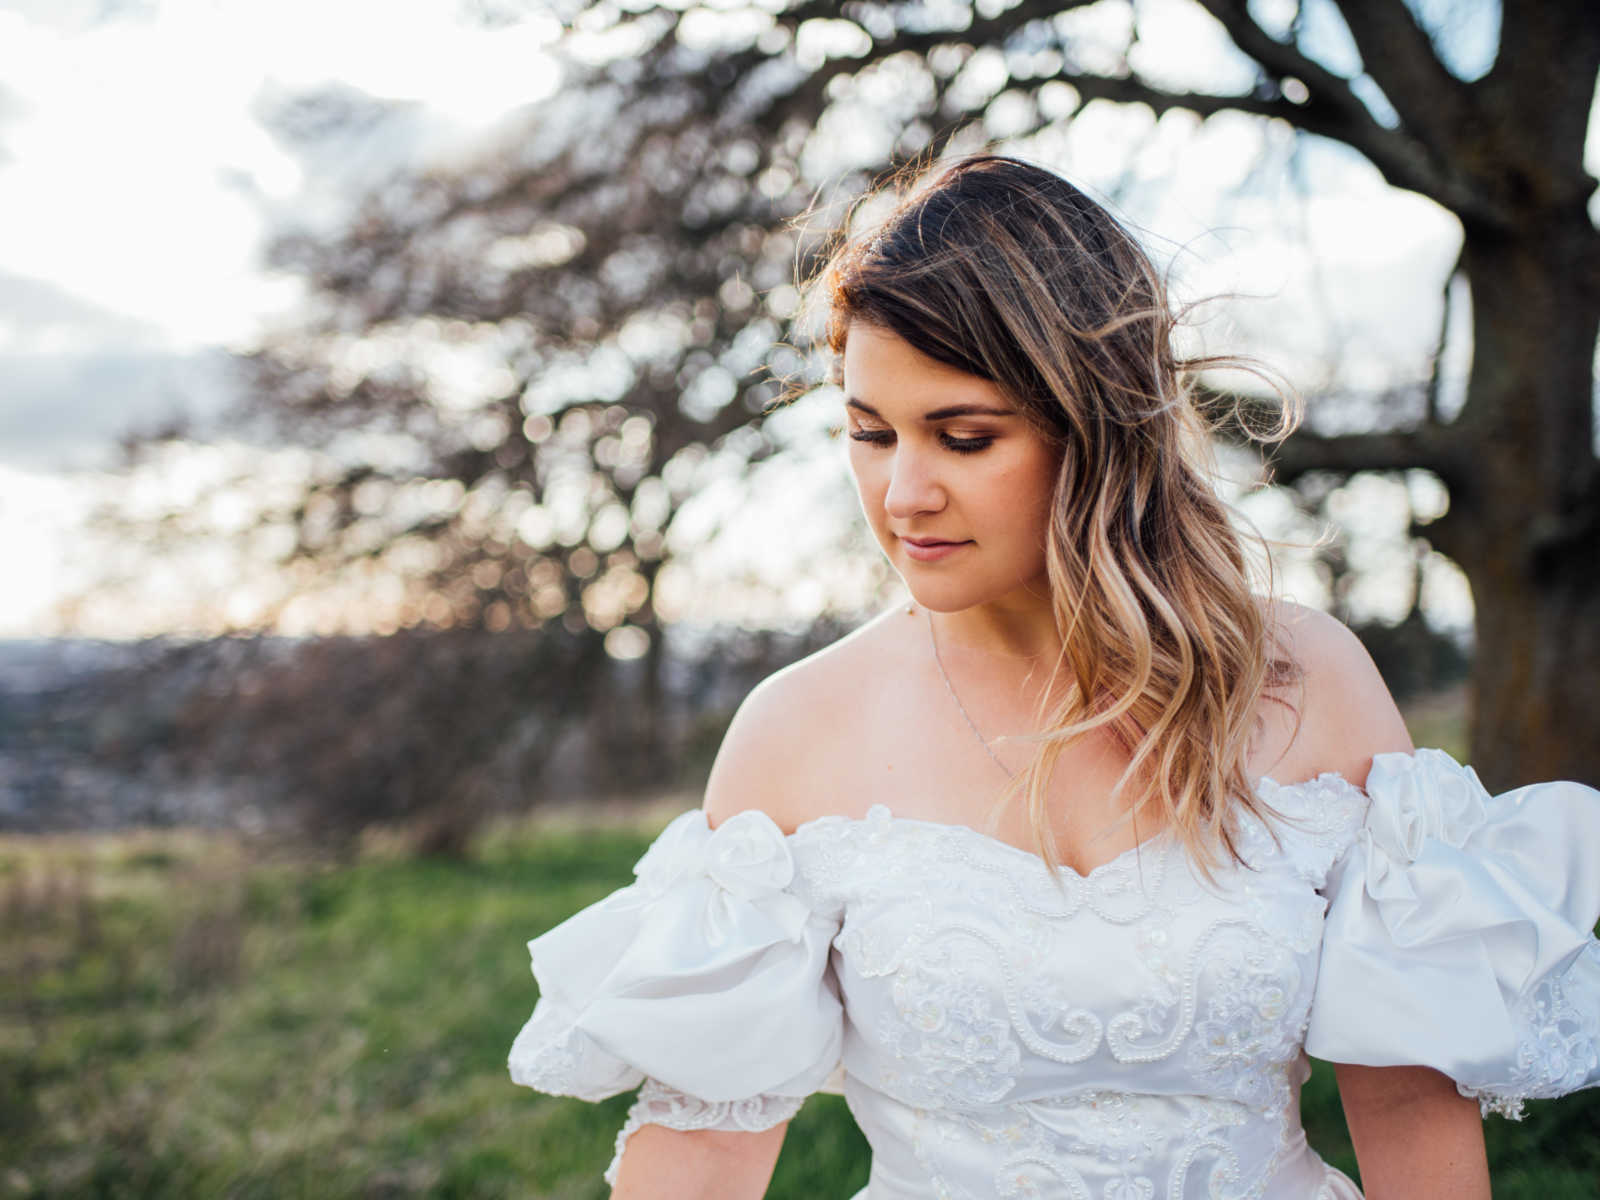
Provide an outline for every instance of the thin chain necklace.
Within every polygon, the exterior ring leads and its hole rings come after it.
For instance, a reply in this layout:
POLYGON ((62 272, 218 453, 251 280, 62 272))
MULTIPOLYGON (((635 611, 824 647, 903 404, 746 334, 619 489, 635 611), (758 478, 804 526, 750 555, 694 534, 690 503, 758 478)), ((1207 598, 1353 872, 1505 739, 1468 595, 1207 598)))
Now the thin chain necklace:
MULTIPOLYGON (((989 743, 983 736, 958 696, 942 662, 932 621, 931 609, 925 609, 931 643, 936 664, 952 699, 971 730, 991 759, 1008 777, 1012 777, 1013 773, 995 754, 989 743)), ((914 611, 914 605, 908 605, 908 612, 914 611)))

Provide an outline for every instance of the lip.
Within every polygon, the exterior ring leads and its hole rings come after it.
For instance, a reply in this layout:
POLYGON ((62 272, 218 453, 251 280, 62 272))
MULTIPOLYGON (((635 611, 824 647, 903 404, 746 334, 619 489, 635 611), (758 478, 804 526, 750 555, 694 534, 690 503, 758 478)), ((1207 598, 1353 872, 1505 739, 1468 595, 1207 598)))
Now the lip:
POLYGON ((934 539, 910 539, 902 537, 900 540, 908 556, 917 561, 930 562, 944 558, 971 543, 965 541, 957 542, 934 539))

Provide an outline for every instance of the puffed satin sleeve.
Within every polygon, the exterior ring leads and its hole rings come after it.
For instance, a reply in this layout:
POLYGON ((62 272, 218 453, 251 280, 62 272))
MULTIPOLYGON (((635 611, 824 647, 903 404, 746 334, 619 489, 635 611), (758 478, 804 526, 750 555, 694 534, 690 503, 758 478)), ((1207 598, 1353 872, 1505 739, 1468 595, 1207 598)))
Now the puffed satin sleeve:
POLYGON ((768 816, 755 810, 738 813, 712 830, 700 809, 676 817, 634 868, 637 880, 528 943, 540 998, 509 1052, 512 1080, 543 1092, 596 1100, 645 1084, 618 1141, 618 1155, 633 1129, 650 1122, 682 1129, 766 1129, 792 1117, 806 1096, 820 1089, 840 1060, 843 1016, 828 958, 839 916, 813 907, 800 887, 788 839, 768 816))
POLYGON ((1600 914, 1600 792, 1574 782, 1538 783, 1491 797, 1473 772, 1439 750, 1375 756, 1365 789, 1371 801, 1364 824, 1326 878, 1327 919, 1305 1049, 1324 1060, 1375 1066, 1424 1064, 1452 1077, 1463 1094, 1479 1098, 1483 1110, 1519 1117, 1524 1099, 1557 1096, 1600 1083, 1600 947, 1592 933, 1600 914))

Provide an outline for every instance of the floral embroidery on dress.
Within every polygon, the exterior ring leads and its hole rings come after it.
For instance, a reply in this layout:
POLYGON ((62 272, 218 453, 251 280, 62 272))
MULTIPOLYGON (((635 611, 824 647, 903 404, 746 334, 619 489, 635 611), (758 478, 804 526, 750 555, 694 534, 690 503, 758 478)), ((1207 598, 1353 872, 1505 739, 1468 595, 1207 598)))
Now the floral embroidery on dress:
POLYGON ((566 1084, 582 1075, 583 1036, 573 1026, 570 1014, 557 1009, 547 998, 540 998, 532 1015, 519 1034, 511 1055, 512 1077, 518 1084, 554 1094, 562 1094, 566 1084))
POLYGON ((883 1015, 880 1038, 897 1058, 917 1064, 916 1085, 904 1084, 907 1100, 929 1103, 983 1104, 996 1102, 1009 1094, 1016 1084, 1015 1071, 1023 1055, 1007 1012, 994 1004, 993 981, 985 967, 995 948, 983 942, 981 949, 991 953, 974 953, 959 930, 946 928, 917 957, 895 973, 892 985, 893 1007, 883 1015))
POLYGON ((1213 1081, 1218 1093, 1233 1098, 1258 1111, 1267 1111, 1282 1100, 1284 1065, 1299 1054, 1297 1015, 1309 1001, 1295 954, 1260 937, 1260 930, 1244 929, 1242 943, 1210 970, 1206 1003, 1188 1044, 1187 1065, 1213 1081))
MULTIPOLYGON (((1149 845, 1082 878, 1066 872, 1058 889, 1040 858, 960 827, 894 819, 879 808, 870 840, 839 837, 853 825, 842 819, 809 825, 798 855, 804 874, 831 858, 816 874, 837 881, 845 917, 836 944, 851 977, 886 982, 892 1004, 877 1004, 869 1035, 878 1069, 865 1082, 917 1111, 917 1154, 941 1195, 1155 1195, 1156 1181, 1133 1166, 1162 1157, 1208 1173, 1208 1194, 1248 1197, 1260 1188, 1292 1140, 1290 1068, 1297 1061, 1310 984, 1301 960, 1315 953, 1324 903, 1298 879, 1298 864, 1267 829, 1241 841, 1265 872, 1224 871, 1221 886, 1203 885, 1172 846, 1149 845), (1136 1095, 1105 1091, 1069 1094, 1045 1105, 1008 1103, 1027 1060, 1023 1053, 1061 1063, 1157 1063, 1175 1057, 1209 1095, 1185 1118, 1176 1147, 1140 1141, 1136 1095), (1138 976, 1128 976, 1121 1007, 1100 1011, 1080 1001, 1084 982, 1073 939, 1092 927, 1128 927, 1138 976), (964 1186, 943 1164, 971 1155, 960 1147, 972 1139, 1015 1147, 982 1186, 964 1186), (1067 1144, 1039 1121, 1045 1112, 1087 1114, 1102 1111, 1107 1128, 1067 1144), (1267 1153, 1245 1169, 1230 1152, 1227 1131, 1253 1121, 1267 1153), (959 877, 964 904, 953 910, 927 882, 959 877)), ((1305 821, 1299 845, 1353 833, 1348 796, 1339 812, 1305 821)))
POLYGON ((543 996, 512 1050, 513 1077, 541 1090, 597 1098, 645 1081, 617 1142, 617 1155, 639 1126, 757 1131, 784 1122, 842 1066, 846 1097, 875 1146, 874 1198, 1084 1197, 1088 1200, 1353 1199, 1354 1187, 1307 1148, 1296 1112, 1308 1049, 1336 1061, 1394 1061, 1426 1042, 1485 1110, 1517 1115, 1524 1101, 1600 1083, 1600 942, 1558 907, 1590 885, 1564 882, 1549 847, 1600 842, 1600 794, 1587 789, 1490 798, 1470 770, 1429 751, 1376 757, 1366 792, 1334 774, 1292 785, 1259 782, 1268 817, 1241 819, 1236 840, 1244 860, 1204 878, 1170 839, 1154 838, 1085 875, 1052 872, 1038 855, 963 826, 899 817, 877 804, 863 818, 821 817, 787 836, 753 810, 710 830, 700 814, 684 814, 638 864, 638 882, 547 934, 550 974, 573 994, 543 996), (723 1090, 681 1091, 633 1065, 647 1056, 723 1090), (1451 1013, 1409 1024, 1420 970, 1451 1013), (1489 1026, 1501 1040, 1492 1057, 1479 1052, 1489 1026), (656 1014, 683 1034, 662 1037, 656 1014))
POLYGON ((1600 1006, 1593 1003, 1596 988, 1600 986, 1600 942, 1591 941, 1567 975, 1548 978, 1521 1000, 1516 1009, 1516 1024, 1523 1032, 1518 1044, 1515 1076, 1500 1086, 1479 1088, 1458 1084, 1460 1094, 1479 1100, 1482 1115, 1498 1114, 1517 1121, 1523 1118, 1526 1099, 1558 1097, 1579 1089, 1600 1071, 1600 1006), (1580 987, 1575 980, 1583 980, 1587 988, 1580 987))

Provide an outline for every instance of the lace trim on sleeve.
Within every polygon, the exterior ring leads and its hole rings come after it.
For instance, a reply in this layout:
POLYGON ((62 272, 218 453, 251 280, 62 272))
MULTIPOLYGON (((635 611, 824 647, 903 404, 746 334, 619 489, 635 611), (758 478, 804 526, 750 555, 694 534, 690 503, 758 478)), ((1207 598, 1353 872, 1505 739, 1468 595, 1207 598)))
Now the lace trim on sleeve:
POLYGON ((1587 994, 1581 980, 1600 980, 1600 941, 1591 940, 1583 953, 1566 974, 1545 979, 1517 1003, 1515 1013, 1518 1027, 1524 1031, 1519 1041, 1514 1076, 1506 1086, 1479 1087, 1457 1084, 1458 1093, 1478 1100, 1483 1117, 1495 1112, 1516 1121, 1524 1118, 1524 1100, 1559 1097, 1584 1087, 1600 1066, 1600 1013, 1582 1004, 1581 997, 1587 994))
POLYGON ((637 1087, 644 1074, 609 1056, 574 1027, 572 1012, 547 996, 540 996, 531 1016, 514 1040, 507 1062, 512 1082, 551 1094, 572 1096, 592 1102, 637 1087))
POLYGON ((750 1132, 764 1131, 791 1119, 804 1104, 803 1098, 765 1094, 733 1101, 709 1102, 672 1090, 652 1079, 646 1079, 616 1139, 613 1159, 603 1175, 607 1183, 614 1186, 627 1140, 641 1126, 653 1124, 677 1130, 697 1130, 708 1129, 750 1132))

